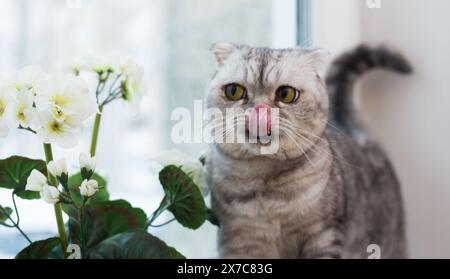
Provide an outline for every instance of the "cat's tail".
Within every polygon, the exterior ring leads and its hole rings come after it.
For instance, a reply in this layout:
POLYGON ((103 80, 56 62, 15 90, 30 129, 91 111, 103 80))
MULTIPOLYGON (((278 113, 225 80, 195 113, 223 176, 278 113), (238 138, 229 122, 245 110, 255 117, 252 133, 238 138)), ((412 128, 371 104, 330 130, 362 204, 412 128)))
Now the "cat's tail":
POLYGON ((330 121, 340 129, 357 138, 363 135, 363 131, 357 120, 354 109, 353 98, 353 88, 356 81, 364 74, 375 69, 384 69, 393 71, 402 74, 410 74, 413 70, 411 66, 405 58, 400 54, 385 47, 372 48, 364 45, 360 45, 352 51, 345 53, 334 60, 327 75, 326 81, 330 99, 330 121))

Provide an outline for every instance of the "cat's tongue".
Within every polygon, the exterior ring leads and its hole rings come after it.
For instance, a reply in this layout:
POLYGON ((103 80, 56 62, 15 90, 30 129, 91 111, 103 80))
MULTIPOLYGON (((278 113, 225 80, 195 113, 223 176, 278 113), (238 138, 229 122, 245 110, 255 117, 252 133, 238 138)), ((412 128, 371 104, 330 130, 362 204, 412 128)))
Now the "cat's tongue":
POLYGON ((250 115, 249 120, 249 130, 254 136, 261 137, 266 137, 271 135, 271 119, 272 109, 269 105, 264 103, 260 103, 253 108, 250 115))

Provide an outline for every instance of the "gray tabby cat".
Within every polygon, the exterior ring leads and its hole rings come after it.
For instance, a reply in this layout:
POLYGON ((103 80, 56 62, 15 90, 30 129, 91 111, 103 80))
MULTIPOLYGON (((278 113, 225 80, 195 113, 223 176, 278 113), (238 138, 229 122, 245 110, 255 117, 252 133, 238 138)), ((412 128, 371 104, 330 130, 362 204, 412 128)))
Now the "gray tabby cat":
MULTIPOLYGON (((351 93, 352 85, 357 78, 370 69, 384 68, 405 74, 411 72, 411 68, 401 56, 383 48, 374 49, 363 46, 343 55, 334 62, 325 83, 322 73, 324 69, 327 54, 320 50, 255 48, 243 45, 221 43, 211 46, 217 61, 217 71, 210 82, 206 98, 206 108, 218 108, 224 112, 226 108, 253 108, 262 105, 272 108, 279 108, 279 123, 262 122, 279 128, 278 136, 280 140, 280 146, 276 154, 262 155, 260 151, 261 143, 213 143, 207 161, 212 193, 212 209, 220 221, 219 238, 219 249, 221 257, 228 258, 368 258, 367 246, 371 244, 380 245, 382 258, 403 258, 407 256, 402 201, 399 184, 387 158, 377 145, 369 141, 358 142, 355 136, 362 134, 355 123, 352 111, 351 93)), ((244 136, 249 137, 248 124, 244 136)))

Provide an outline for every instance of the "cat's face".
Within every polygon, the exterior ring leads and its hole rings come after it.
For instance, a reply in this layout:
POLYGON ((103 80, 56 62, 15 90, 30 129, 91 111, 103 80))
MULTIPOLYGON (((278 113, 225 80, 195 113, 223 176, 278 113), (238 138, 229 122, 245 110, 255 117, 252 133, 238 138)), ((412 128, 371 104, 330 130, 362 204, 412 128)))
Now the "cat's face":
MULTIPOLYGON (((236 108, 250 113, 245 114, 242 121, 233 121, 237 127, 237 134, 248 139, 256 127, 256 131, 262 130, 272 139, 277 137, 279 147, 275 153, 267 156, 281 160, 298 157, 311 148, 325 129, 328 117, 328 96, 321 76, 325 65, 325 60, 328 54, 321 50, 252 48, 248 46, 224 43, 214 44, 211 48, 216 57, 217 71, 209 83, 206 101, 206 108, 219 108, 226 118, 226 110, 230 108, 236 108)), ((256 143, 216 143, 221 150, 232 157, 247 158, 261 155, 261 146, 265 145, 258 140, 256 143)), ((213 120, 209 127, 217 126, 213 120)))

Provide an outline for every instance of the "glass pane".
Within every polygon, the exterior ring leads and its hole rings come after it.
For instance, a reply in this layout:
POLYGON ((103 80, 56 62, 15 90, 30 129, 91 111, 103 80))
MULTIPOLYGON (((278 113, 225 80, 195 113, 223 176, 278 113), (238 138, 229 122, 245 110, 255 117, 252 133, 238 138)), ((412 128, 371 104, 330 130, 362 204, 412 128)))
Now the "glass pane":
MULTIPOLYGON (((74 0, 65 1, 57 0, 3 0, 0 12, 0 75, 5 78, 23 65, 38 64, 48 71, 64 70, 69 63, 85 54, 101 54, 118 52, 131 56, 145 67, 145 78, 149 86, 148 96, 143 100, 139 117, 132 117, 127 106, 121 102, 110 105, 104 113, 98 151, 98 169, 108 178, 112 199, 124 198, 149 213, 156 208, 162 196, 157 178, 149 169, 151 158, 165 148, 181 148, 196 155, 206 146, 174 146, 170 139, 170 130, 173 123, 170 119, 172 109, 178 107, 192 108, 194 98, 202 100, 207 82, 214 70, 214 58, 208 50, 210 44, 216 41, 227 41, 265 46, 272 46, 272 0, 229 0, 225 1, 193 0, 74 0)), ((215 228, 207 223, 198 231, 190 231, 177 224, 171 224, 166 229, 154 231, 189 257, 216 257, 215 228)), ((56 233, 52 207, 40 201, 19 201, 18 205, 21 210, 21 225, 34 241, 56 233)), ((15 131, 5 140, 0 138, 0 157, 4 158, 14 154, 37 158, 43 158, 42 147, 39 142, 30 140, 30 136, 22 131, 15 131)), ((11 257, 27 244, 14 230, 0 227, 0 257, 11 257)), ((76 167, 78 152, 88 150, 92 121, 84 129, 83 141, 75 150, 54 149, 55 157, 67 157, 70 168, 76 167)), ((0 190, 0 204, 10 205, 9 193, 0 190)))

